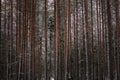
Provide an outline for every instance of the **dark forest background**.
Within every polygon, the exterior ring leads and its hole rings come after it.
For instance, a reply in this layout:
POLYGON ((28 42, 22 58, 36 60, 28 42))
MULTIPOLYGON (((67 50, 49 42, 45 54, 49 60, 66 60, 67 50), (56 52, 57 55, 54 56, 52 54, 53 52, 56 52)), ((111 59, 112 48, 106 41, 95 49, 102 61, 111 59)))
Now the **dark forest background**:
POLYGON ((0 80, 120 80, 120 11, 120 0, 0 0, 0 80))

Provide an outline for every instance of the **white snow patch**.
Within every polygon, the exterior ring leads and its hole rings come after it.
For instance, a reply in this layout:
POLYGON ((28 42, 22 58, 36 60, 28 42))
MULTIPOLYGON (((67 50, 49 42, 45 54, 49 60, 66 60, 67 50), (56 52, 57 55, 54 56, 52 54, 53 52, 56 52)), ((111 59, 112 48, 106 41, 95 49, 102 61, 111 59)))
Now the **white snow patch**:
POLYGON ((50 80, 54 80, 54 78, 52 76, 50 80))

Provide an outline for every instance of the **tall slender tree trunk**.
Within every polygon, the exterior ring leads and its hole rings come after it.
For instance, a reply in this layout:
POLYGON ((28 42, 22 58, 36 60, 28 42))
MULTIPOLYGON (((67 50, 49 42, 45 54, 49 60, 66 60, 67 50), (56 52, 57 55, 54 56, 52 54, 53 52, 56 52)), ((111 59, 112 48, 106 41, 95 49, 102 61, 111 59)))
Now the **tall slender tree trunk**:
POLYGON ((94 80, 94 40, 93 29, 94 31, 93 24, 93 0, 91 0, 91 27, 92 31, 91 29, 92 33, 91 31, 92 36, 92 40, 90 41, 92 41, 91 54, 91 69, 92 67, 91 71, 92 75, 90 79, 90 80, 94 80))
POLYGON ((27 78, 27 3, 28 5, 27 0, 24 0, 24 25, 23 23, 24 27, 23 29, 24 39, 24 80, 28 79, 27 78))
POLYGON ((64 80, 67 80, 67 28, 66 23, 67 25, 66 20, 66 15, 67 17, 66 10, 66 4, 65 6, 66 0, 64 0, 64 60, 65 70, 64 68, 65 72, 64 80))
MULTIPOLYGON (((12 66, 12 62, 13 50, 13 0, 11 0, 10 3, 10 66, 12 66)), ((10 80, 14 78, 11 77, 13 76, 12 72, 12 68, 14 67, 10 67, 10 75, 9 73, 10 77, 10 80)))
POLYGON ((22 48, 21 41, 21 28, 22 30, 21 25, 21 16, 22 18, 21 13, 19 13, 20 10, 21 12, 21 7, 20 9, 21 5, 21 2, 20 4, 18 0, 19 5, 18 5, 18 21, 17 32, 18 30, 17 35, 18 35, 17 40, 17 48, 18 62, 18 70, 17 79, 20 80, 20 76, 21 72, 20 74, 21 70, 21 46, 22 48))
POLYGON ((78 43, 78 0, 76 0, 76 17, 75 15, 76 19, 76 24, 75 22, 76 28, 75 27, 76 31, 75 29, 76 33, 76 36, 75 34, 76 38, 76 42, 75 40, 76 44, 74 45, 76 45, 75 49, 76 48, 75 56, 76 54, 76 80, 79 80, 79 56, 78 43))
POLYGON ((109 75, 110 73, 110 80, 114 80, 114 60, 113 56, 114 57, 113 52, 112 48, 113 50, 112 43, 112 39, 113 33, 112 35, 113 32, 112 31, 111 18, 111 13, 110 2, 111 1, 107 0, 107 20, 108 24, 107 22, 108 28, 108 32, 109 46, 109 50, 108 57, 109 57, 108 61, 109 59, 108 64, 111 64, 109 65, 108 65, 108 69, 110 69, 108 73, 109 75))
POLYGON ((34 14, 35 10, 35 0, 31 0, 31 35, 30 33, 31 37, 31 52, 32 64, 31 62, 32 66, 32 78, 30 79, 34 80, 35 78, 35 12, 34 14))
POLYGON ((67 36, 68 40, 68 53, 65 55, 69 57, 65 58, 68 60, 66 60, 67 68, 67 72, 66 70, 67 78, 65 79, 70 79, 71 78, 70 75, 71 77, 70 71, 71 67, 70 69, 70 61, 71 49, 72 49, 71 46, 71 0, 68 0, 68 6, 67 4, 68 8, 68 11, 67 9, 68 15, 67 13, 68 17, 68 38, 67 36))
POLYGON ((57 64, 56 66, 57 62, 57 56, 56 58, 57 54, 57 13, 56 15, 57 7, 57 0, 54 0, 54 70, 55 80, 57 80, 57 64))
POLYGON ((96 53, 97 53, 95 57, 96 57, 96 65, 95 63, 96 68, 95 71, 96 73, 95 72, 96 76, 95 74, 96 78, 94 78, 99 80, 99 52, 100 54, 99 49, 99 43, 100 45, 99 40, 99 26, 100 28, 99 23, 99 2, 100 1, 96 0, 96 33, 97 37, 96 42, 97 40, 96 44, 97 48, 95 49, 97 50, 96 53))
POLYGON ((16 50, 18 63, 18 66, 16 66, 17 68, 17 80, 21 79, 20 78, 20 70, 21 72, 20 68, 21 70, 20 66, 21 68, 20 64, 21 62, 20 61, 21 55, 20 57, 21 53, 21 25, 20 21, 21 23, 20 19, 20 15, 19 10, 20 12, 20 7, 21 3, 20 5, 19 1, 17 1, 18 6, 17 4, 17 11, 18 9, 16 16, 17 14, 16 20, 17 18, 16 25, 17 23, 16 28, 16 50), (18 3, 19 3, 19 4, 18 5, 18 3))
POLYGON ((119 47, 120 41, 119 43, 120 38, 119 40, 120 36, 120 32, 119 28, 120 30, 119 25, 120 25, 119 18, 119 0, 117 0, 115 1, 116 7, 116 11, 115 9, 116 13, 116 27, 115 34, 116 38, 115 36, 116 42, 116 52, 115 57, 116 55, 116 60, 115 65, 116 63, 116 68, 117 80, 119 80, 120 78, 120 62, 119 64, 120 60, 120 59, 119 55, 120 57, 119 52, 120 52, 119 47))
POLYGON ((87 14, 87 0, 84 0, 84 22, 85 26, 84 24, 85 36, 85 49, 86 63, 86 80, 89 80, 89 72, 88 67, 89 69, 88 60, 88 27, 87 14))
POLYGON ((45 31, 44 30, 45 33, 45 80, 48 80, 48 72, 47 59, 47 52, 48 54, 47 47, 47 0, 45 0, 45 11, 44 15, 45 13, 44 18, 45 21, 44 24, 45 29, 44 27, 45 31))
MULTIPOLYGON (((1 47, 2 49, 1 42, 2 44, 1 39, 1 31, 2 33, 1 28, 1 0, 0 1, 0 52, 2 50, 1 47)), ((6 8, 5 7, 5 9, 6 9, 6 8)), ((6 15, 6 14, 5 13, 5 15, 6 15)))

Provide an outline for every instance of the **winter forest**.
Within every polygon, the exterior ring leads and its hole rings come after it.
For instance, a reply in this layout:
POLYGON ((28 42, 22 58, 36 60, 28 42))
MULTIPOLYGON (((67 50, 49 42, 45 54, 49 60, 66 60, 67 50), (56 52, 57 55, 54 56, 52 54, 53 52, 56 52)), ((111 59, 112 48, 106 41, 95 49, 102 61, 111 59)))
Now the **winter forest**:
POLYGON ((120 80, 120 0, 0 0, 0 80, 120 80))

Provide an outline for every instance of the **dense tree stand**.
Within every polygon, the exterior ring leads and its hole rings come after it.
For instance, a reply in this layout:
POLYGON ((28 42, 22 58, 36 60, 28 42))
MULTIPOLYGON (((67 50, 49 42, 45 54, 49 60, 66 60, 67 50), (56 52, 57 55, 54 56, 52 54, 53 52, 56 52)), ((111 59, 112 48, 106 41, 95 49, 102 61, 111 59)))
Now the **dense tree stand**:
POLYGON ((0 80, 119 80, 120 78, 120 8, 119 3, 120 5, 120 0, 0 0, 0 80))

